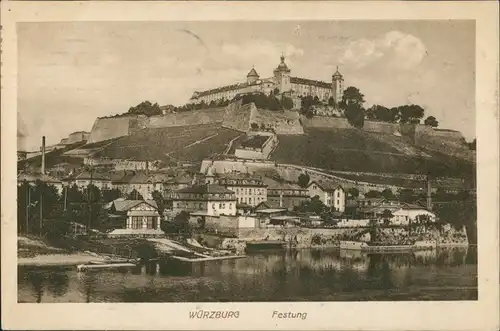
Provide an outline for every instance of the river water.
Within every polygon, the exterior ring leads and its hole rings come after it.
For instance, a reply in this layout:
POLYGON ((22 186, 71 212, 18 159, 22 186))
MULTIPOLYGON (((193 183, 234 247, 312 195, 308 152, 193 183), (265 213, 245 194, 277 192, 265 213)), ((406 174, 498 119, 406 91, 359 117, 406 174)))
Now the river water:
POLYGON ((292 251, 278 251, 256 252, 243 259, 207 262, 181 266, 168 264, 158 267, 151 265, 127 271, 92 271, 77 274, 75 266, 69 269, 39 268, 18 268, 18 302, 217 302, 240 301, 341 301, 388 300, 477 300, 477 254, 475 246, 413 253, 383 254, 371 254, 335 249, 311 249, 292 251))

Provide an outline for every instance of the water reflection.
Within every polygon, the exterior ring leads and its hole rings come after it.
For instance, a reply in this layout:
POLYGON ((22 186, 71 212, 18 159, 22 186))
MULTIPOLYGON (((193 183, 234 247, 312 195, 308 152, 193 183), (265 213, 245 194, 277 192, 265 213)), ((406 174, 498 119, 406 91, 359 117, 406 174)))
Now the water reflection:
POLYGON ((405 254, 369 254, 357 251, 318 249, 287 251, 259 252, 239 260, 217 261, 192 264, 171 260, 159 264, 151 263, 130 271, 92 271, 77 274, 75 270, 19 270, 19 302, 176 302, 199 301, 317 301, 340 300, 344 301, 367 300, 477 300, 477 251, 470 247, 417 252, 405 254))

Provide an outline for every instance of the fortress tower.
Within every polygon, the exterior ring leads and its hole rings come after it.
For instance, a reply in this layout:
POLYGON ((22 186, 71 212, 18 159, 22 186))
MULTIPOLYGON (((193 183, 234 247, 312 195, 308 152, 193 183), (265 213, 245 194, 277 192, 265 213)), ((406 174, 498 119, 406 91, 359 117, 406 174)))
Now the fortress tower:
POLYGON ((285 58, 283 54, 281 57, 281 61, 277 68, 274 71, 274 77, 277 83, 277 87, 278 87, 280 93, 289 92, 291 89, 290 75, 291 71, 287 66, 285 63, 285 58))
POLYGON ((332 96, 336 106, 337 105, 338 105, 342 99, 344 88, 343 84, 344 80, 343 77, 338 70, 338 65, 336 71, 332 76, 332 96))
POLYGON ((259 76, 255 69, 253 67, 247 75, 247 82, 248 84, 252 84, 256 82, 259 78, 259 76))

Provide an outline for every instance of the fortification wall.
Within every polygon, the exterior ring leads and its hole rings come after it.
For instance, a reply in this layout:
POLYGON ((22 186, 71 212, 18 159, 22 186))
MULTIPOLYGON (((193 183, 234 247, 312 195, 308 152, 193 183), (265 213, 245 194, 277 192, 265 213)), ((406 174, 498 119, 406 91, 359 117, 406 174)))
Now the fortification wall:
POLYGON ((105 118, 97 118, 94 124, 89 137, 88 143, 93 143, 101 141, 128 135, 129 133, 130 122, 132 118, 135 118, 135 116, 131 117, 127 117, 105 118))
POLYGON ((241 103, 241 99, 239 101, 232 103, 227 106, 223 115, 223 122, 222 126, 228 128, 233 129, 238 131, 247 132, 250 130, 250 121, 251 113, 252 109, 257 109, 253 103, 242 106, 241 103))
POLYGON ((365 120, 363 128, 364 131, 377 133, 392 134, 390 135, 400 133, 400 128, 399 124, 393 123, 382 122, 374 121, 369 121, 365 120))
POLYGON ((311 118, 306 118, 305 116, 301 116, 300 119, 301 122, 304 127, 330 128, 345 129, 351 129, 352 127, 348 122, 346 118, 340 118, 324 116, 315 116, 311 118))
POLYGON ((223 121, 225 111, 224 108, 213 108, 209 109, 206 109, 191 111, 176 113, 171 113, 163 115, 156 116, 152 116, 146 119, 144 124, 146 128, 158 128, 178 126, 184 126, 206 124, 223 121))
POLYGON ((275 134, 291 135, 304 134, 299 115, 294 111, 286 111, 282 112, 278 111, 272 111, 265 109, 259 109, 252 107, 250 118, 250 123, 256 123, 259 127, 264 126, 267 128, 274 130, 275 134))

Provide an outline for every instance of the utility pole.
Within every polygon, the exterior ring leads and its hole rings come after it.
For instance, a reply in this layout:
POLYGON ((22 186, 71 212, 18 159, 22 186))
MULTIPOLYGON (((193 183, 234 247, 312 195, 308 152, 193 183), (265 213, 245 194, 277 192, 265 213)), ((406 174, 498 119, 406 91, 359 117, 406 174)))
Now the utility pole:
POLYGON ((89 206, 89 215, 87 228, 87 232, 89 231, 91 223, 92 214, 92 210, 91 193, 91 189, 93 178, 93 170, 94 169, 90 168, 90 183, 87 189, 88 190, 87 194, 89 206))
POLYGON ((29 228, 29 214, 30 196, 30 188, 29 183, 28 183, 25 181, 27 191, 26 194, 27 201, 26 202, 26 213, 25 218, 26 226, 25 230, 26 234, 28 234, 29 228))
POLYGON ((67 186, 65 186, 64 189, 64 210, 66 213, 67 209, 67 186))
MULTIPOLYGON (((42 235, 43 219, 43 197, 44 183, 45 182, 41 181, 40 186, 40 200, 39 204, 40 208, 40 213, 39 228, 40 236, 42 235)), ((41 167, 41 171, 42 179, 45 172, 45 136, 42 136, 42 148, 41 167)))

